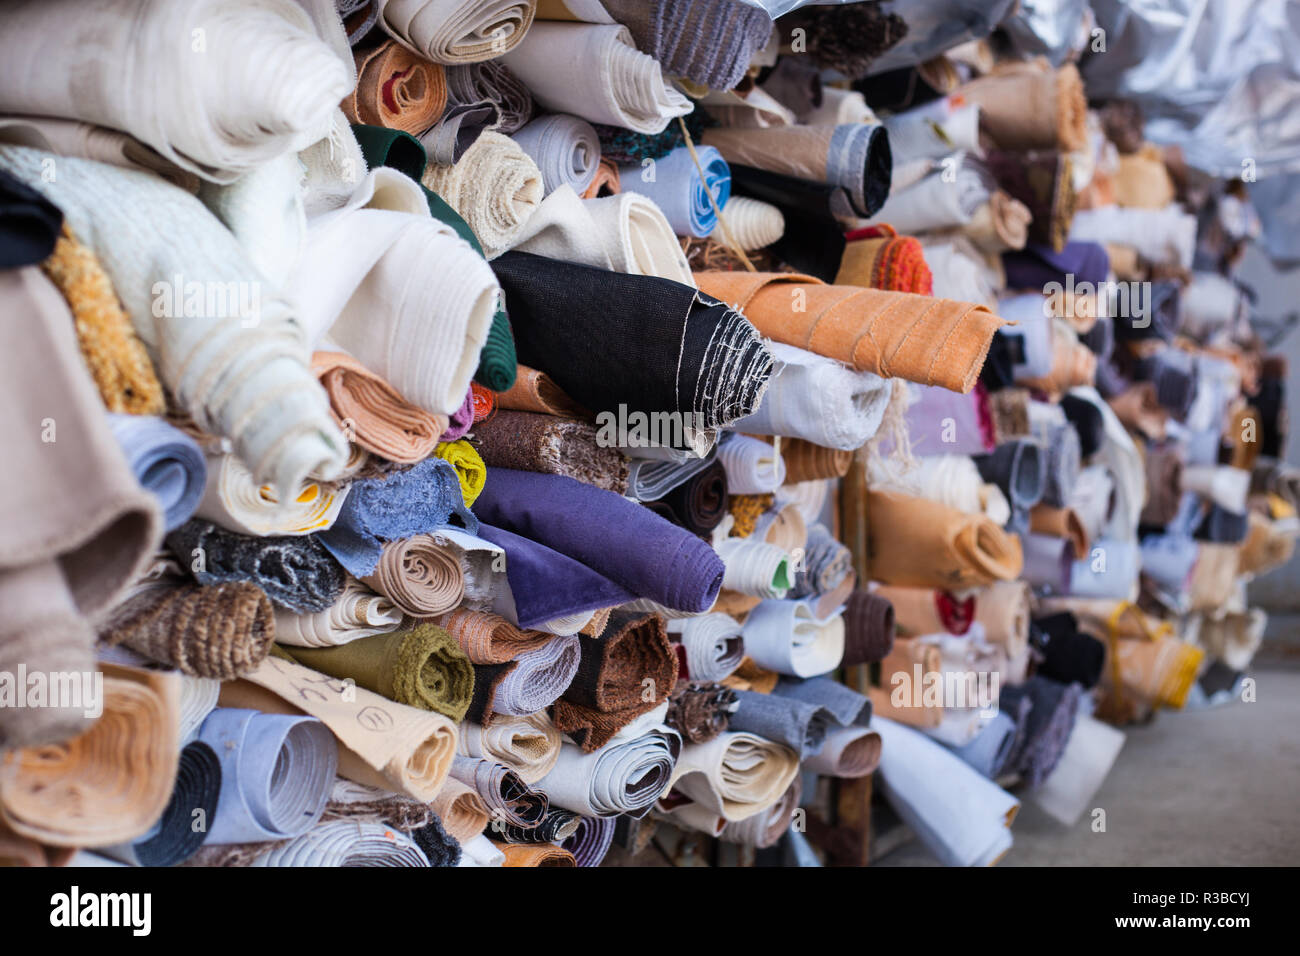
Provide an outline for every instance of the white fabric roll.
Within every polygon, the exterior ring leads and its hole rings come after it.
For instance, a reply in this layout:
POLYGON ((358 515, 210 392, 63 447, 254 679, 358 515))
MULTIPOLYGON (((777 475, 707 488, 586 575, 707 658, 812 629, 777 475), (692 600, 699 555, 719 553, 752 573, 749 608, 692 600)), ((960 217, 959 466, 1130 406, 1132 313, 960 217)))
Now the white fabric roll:
POLYGON ((663 132, 672 118, 690 113, 694 104, 668 84, 657 61, 636 49, 631 33, 622 25, 594 25, 545 21, 535 23, 524 42, 501 57, 501 62, 529 88, 537 102, 550 111, 574 114, 594 123, 609 124, 648 134, 663 132))
POLYGON ((779 547, 757 540, 738 538, 725 538, 714 542, 714 549, 725 565, 723 588, 763 599, 783 598, 793 585, 793 571, 790 566, 790 555, 779 547))
POLYGON ((462 855, 458 866, 464 868, 487 867, 500 867, 504 865, 505 859, 504 853, 497 848, 487 836, 479 834, 472 839, 461 844, 462 855))
POLYGON ((726 224, 727 233, 720 226, 710 234, 715 239, 725 243, 727 234, 746 252, 757 250, 777 242, 784 234, 785 229, 784 216, 779 208, 763 201, 743 196, 732 196, 722 209, 721 221, 726 224))
POLYGON ((1067 501, 1067 506, 1076 512, 1079 517, 1089 542, 1100 538, 1113 509, 1115 497, 1115 480, 1105 465, 1092 465, 1081 470, 1067 501))
POLYGON ((361 638, 394 631, 403 622, 403 614, 391 600, 372 591, 355 579, 349 577, 340 596, 333 606, 323 611, 310 614, 298 614, 279 607, 275 608, 276 627, 275 638, 277 643, 302 647, 323 647, 338 646, 361 638))
POLYGON ((588 816, 609 817, 625 813, 638 818, 644 816, 670 784, 674 767, 682 750, 681 739, 677 732, 662 726, 635 738, 617 737, 592 754, 585 754, 576 746, 569 744, 562 746, 554 769, 536 784, 536 789, 548 794, 551 804, 588 816))
POLYGON ((840 615, 818 621, 809 602, 793 600, 764 600, 751 610, 744 624, 743 635, 747 656, 762 667, 783 674, 806 678, 825 674, 838 667, 843 657, 845 642, 845 625, 840 615))
POLYGON ((411 838, 400 830, 383 824, 348 820, 321 822, 305 833, 255 859, 248 865, 259 867, 430 867, 428 859, 411 838))
POLYGON ((1244 513, 1251 482, 1251 473, 1245 470, 1224 465, 1215 466, 1188 464, 1182 470, 1181 487, 1184 492, 1189 491, 1211 501, 1225 510, 1239 514, 1244 513))
MULTIPOLYGON (((874 112, 868 105, 862 93, 857 91, 840 89, 835 87, 823 87, 820 104, 798 117, 801 123, 808 126, 827 125, 837 126, 848 124, 875 123, 879 122, 874 112)), ((893 149, 893 134, 891 129, 890 134, 891 152, 893 149)))
POLYGON ((215 182, 228 182, 288 151, 299 151, 326 135, 332 113, 355 80, 353 68, 317 37, 311 18, 290 0, 101 0, 90 5, 73 0, 24 0, 5 4, 0 39, 0 111, 79 120, 125 131, 174 164, 215 182))
POLYGON ((270 486, 256 482, 251 473, 235 455, 208 455, 207 482, 196 515, 229 530, 256 536, 284 535, 300 536, 326 530, 334 524, 346 498, 348 489, 321 485, 313 481, 305 481, 294 496, 282 501, 270 486))
POLYGON ((733 673, 740 665, 745 655, 741 624, 725 613, 706 613, 690 617, 672 619, 666 622, 667 631, 685 648, 687 670, 692 680, 719 681, 733 673))
MULTIPOLYGON (((708 742, 684 747, 673 773, 672 789, 689 798, 703 810, 731 822, 742 820, 764 811, 781 798, 799 770, 799 755, 788 747, 747 732, 726 732, 708 742)), ((661 801, 660 810, 672 817, 686 809, 661 801)))
POLYGON ((417 54, 434 62, 450 65, 471 63, 494 59, 513 48, 522 40, 532 24, 536 9, 536 0, 374 0, 379 9, 379 24, 386 33, 417 54))
POLYGON ((1185 269, 1191 269, 1195 250, 1197 225, 1196 216, 1184 212, 1176 202, 1163 209, 1154 209, 1108 206, 1077 210, 1070 226, 1069 240, 1124 244, 1136 248, 1140 255, 1155 263, 1177 265, 1185 269))
POLYGON ((937 169, 916 183, 904 189, 892 191, 884 206, 865 223, 890 223, 902 234, 908 235, 958 227, 969 222, 979 207, 988 201, 993 189, 986 174, 966 161, 963 153, 945 158, 937 169))
POLYGON ((897 459, 872 456, 868 466, 868 481, 871 487, 894 491, 935 501, 968 514, 983 514, 985 507, 984 481, 970 456, 949 454, 920 456, 915 458, 911 468, 897 459))
POLYGON ((785 480, 785 460, 772 443, 744 435, 732 433, 719 444, 718 459, 725 469, 727 490, 729 494, 767 494, 775 491, 785 480))
POLYGON ((884 121, 889 137, 891 151, 895 163, 899 165, 921 159, 939 159, 951 154, 954 149, 975 152, 979 151, 979 108, 976 103, 953 109, 945 99, 894 115, 884 121))
POLYGON ((776 368, 758 410, 732 426, 739 432, 797 437, 837 450, 856 450, 873 437, 880 426, 891 392, 891 384, 873 373, 854 371, 831 359, 781 343, 764 341, 776 361, 776 368))
POLYGON ((556 765, 562 743, 562 735, 543 711, 529 716, 511 718, 497 717, 488 728, 467 721, 459 725, 458 752, 464 756, 496 760, 508 765, 529 785, 535 784, 549 774, 556 765))
POLYGON ((124 168, 152 172, 190 193, 197 193, 201 181, 197 175, 178 167, 150 147, 123 132, 80 121, 47 117, 20 116, 0 117, 0 141, 29 147, 58 155, 97 161, 124 168))
POLYGON ((811 525, 821 520, 832 480, 813 480, 784 485, 777 491, 774 506, 777 510, 789 505, 796 506, 806 525, 811 525))
POLYGON ((533 160, 542 174, 544 189, 548 194, 562 185, 569 187, 581 195, 593 181, 599 166, 601 153, 599 138, 591 124, 577 117, 564 114, 549 114, 532 121, 510 136, 533 160))
POLYGON ((1088 809, 1089 805, 1110 771, 1126 739, 1125 734, 1087 714, 1079 714, 1066 746, 1054 770, 1038 788, 1031 793, 1031 799, 1052 817, 1067 827, 1072 827, 1088 809))
POLYGON ((283 286, 300 254, 307 226, 304 205, 304 166, 295 152, 285 152, 229 184, 201 183, 197 196, 227 227, 239 242, 254 267, 276 287, 283 286))

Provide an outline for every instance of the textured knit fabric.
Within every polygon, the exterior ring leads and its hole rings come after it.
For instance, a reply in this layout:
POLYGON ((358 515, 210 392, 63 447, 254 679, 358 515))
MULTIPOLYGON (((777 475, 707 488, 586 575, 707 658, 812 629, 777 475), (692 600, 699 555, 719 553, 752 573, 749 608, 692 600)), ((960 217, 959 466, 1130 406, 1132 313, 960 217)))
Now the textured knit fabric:
POLYGON ((897 236, 891 228, 882 235, 883 227, 871 227, 846 235, 847 244, 834 282, 838 285, 853 285, 895 291, 929 295, 933 293, 933 278, 919 241, 909 236, 897 236))
POLYGON ((779 21, 782 29, 800 29, 804 31, 807 53, 819 67, 838 71, 851 79, 856 79, 866 74, 872 61, 899 43, 908 33, 907 18, 874 4, 845 4, 841 6, 794 10, 779 21))
POLYGON ((505 410, 498 413, 490 420, 475 426, 475 437, 479 452, 489 469, 504 468, 568 476, 588 484, 622 494, 627 491, 628 460, 617 448, 603 447, 597 443, 596 429, 585 421, 534 412, 505 410))
POLYGON ((727 730, 730 718, 738 706, 737 692, 719 683, 683 680, 678 681, 671 694, 665 723, 679 732, 686 743, 702 743, 712 739, 727 730))

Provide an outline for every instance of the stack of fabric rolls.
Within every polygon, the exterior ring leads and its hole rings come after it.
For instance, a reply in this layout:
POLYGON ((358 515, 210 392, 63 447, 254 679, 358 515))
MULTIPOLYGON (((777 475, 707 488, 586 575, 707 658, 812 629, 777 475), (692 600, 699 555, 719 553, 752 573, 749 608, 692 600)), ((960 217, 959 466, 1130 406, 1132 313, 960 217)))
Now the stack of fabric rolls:
POLYGON ((1017 58, 960 70, 926 102, 893 103, 871 65, 906 36, 908 20, 871 2, 822 7, 744 0, 172 0, 25 0, 0 10, 0 293, 6 307, 0 425, 17 458, 0 471, 0 672, 85 691, 33 705, 23 678, 0 710, 0 862, 153 866, 589 866, 629 861, 667 833, 755 852, 817 836, 807 819, 836 824, 824 780, 848 795, 870 778, 943 863, 991 864, 1006 854, 1022 794, 1071 823, 1116 759, 1124 723, 1233 688, 1263 635, 1240 583, 1288 560, 1299 530, 1300 483, 1283 458, 1285 362, 1264 356, 1224 275, 1191 266, 1196 233, 1154 146, 1120 155, 1086 105, 1077 69, 1017 58), (70 42, 57 22, 72 15, 96 44, 70 42))

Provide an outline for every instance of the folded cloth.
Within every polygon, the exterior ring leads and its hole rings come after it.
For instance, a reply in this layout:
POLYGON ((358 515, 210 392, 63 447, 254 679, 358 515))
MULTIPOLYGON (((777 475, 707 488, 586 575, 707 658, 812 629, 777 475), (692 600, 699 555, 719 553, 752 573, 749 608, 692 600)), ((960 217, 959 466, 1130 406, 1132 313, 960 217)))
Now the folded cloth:
POLYGON ((435 619, 435 623, 444 628, 458 643, 474 664, 499 664, 514 660, 526 653, 537 650, 556 640, 555 636, 541 632, 521 630, 499 615, 461 608, 435 619))
POLYGON ((683 77, 709 89, 729 90, 742 80, 753 56, 767 44, 772 28, 772 18, 766 11, 736 0, 703 6, 681 0, 658 0, 649 4, 628 0, 611 0, 603 5, 610 16, 630 31, 637 47, 658 61, 666 74, 683 77))
POLYGON ((721 587, 724 568, 721 560, 706 543, 642 507, 615 494, 563 477, 498 468, 476 505, 482 520, 530 538, 576 560, 641 597, 650 598, 666 606, 695 613, 710 609, 721 587), (616 539, 609 536, 611 527, 619 529, 616 539))
POLYGON ((23 3, 7 11, 0 61, 6 65, 0 111, 77 119, 127 132, 176 165, 216 182, 228 182, 287 151, 299 151, 327 134, 330 114, 352 85, 352 67, 319 38, 309 15, 297 4, 283 0, 239 0, 232 4, 187 0, 160 9, 142 0, 117 0, 84 11, 76 4, 23 3), (51 28, 72 15, 96 42, 94 51, 71 59, 67 49, 50 41, 51 28), (85 80, 105 91, 94 103, 89 102, 73 76, 78 70, 85 80), (176 43, 176 36, 188 37, 201 24, 203 51, 199 60, 189 43, 176 43), (122 63, 139 64, 130 77, 120 75, 122 63))
POLYGON ((427 802, 433 800, 446 779, 457 744, 456 726, 439 713, 395 703, 363 687, 326 679, 320 674, 277 654, 268 658, 258 669, 239 680, 221 685, 222 706, 251 706, 268 713, 308 714, 325 723, 335 738, 339 774, 351 780, 380 787, 427 802))
POLYGON ((327 726, 314 718, 260 713, 252 710, 221 707, 211 713, 201 726, 199 740, 213 749, 221 762, 221 791, 215 816, 208 820, 207 845, 281 840, 305 833, 319 821, 329 799, 338 762, 337 751, 327 726), (294 767, 294 773, 283 773, 284 767, 294 767))
POLYGON ((712 739, 727 730, 730 718, 738 706, 737 691, 717 683, 680 679, 675 686, 670 697, 665 723, 678 732, 686 743, 702 743, 712 739))
POLYGON ((981 125, 1001 150, 1058 149, 1065 151, 1083 150, 1087 143, 1086 116, 1088 112, 1079 70, 1071 63, 1053 70, 1040 63, 1026 62, 1021 64, 1006 64, 987 75, 971 80, 959 89, 964 102, 979 105, 981 125))
POLYGON ((827 286, 808 276, 767 273, 696 272, 701 290, 741 308, 759 331, 770 338, 841 361, 856 369, 968 393, 974 387, 994 334, 1004 322, 981 306, 930 297, 847 286, 827 286), (803 310, 791 310, 792 300, 804 304, 803 310))
POLYGON ((346 821, 329 821, 320 823, 286 843, 275 847, 249 864, 254 867, 426 867, 433 865, 418 842, 407 834, 381 823, 346 821))
POLYGON ((667 813, 670 820, 684 813, 689 818, 701 813, 730 822, 740 821, 763 812, 780 799, 798 773, 799 760, 795 750, 750 733, 729 731, 708 742, 684 747, 673 771, 671 792, 659 800, 659 809, 667 813))
POLYGON ((145 835, 135 841, 101 849, 101 853, 133 865, 167 867, 181 863, 193 856, 207 838, 207 822, 216 818, 222 781, 221 762, 212 747, 200 741, 193 741, 184 746, 180 753, 177 771, 169 802, 158 820, 145 835), (193 825, 199 818, 206 822, 202 829, 193 825))
POLYGON ((477 63, 448 66, 446 73, 449 91, 449 102, 461 106, 487 104, 494 110, 495 117, 490 127, 503 134, 513 133, 527 124, 535 109, 530 89, 497 60, 487 60, 477 63))
POLYGON ((808 603, 794 600, 764 600, 752 609, 744 622, 743 635, 746 655, 759 665, 782 674, 809 677, 827 673, 841 664, 845 646, 845 625, 842 617, 838 615, 825 620, 816 620, 808 603))
POLYGON ((842 616, 845 627, 845 646, 841 661, 844 667, 878 661, 884 658, 892 648, 895 631, 895 616, 893 606, 889 600, 879 595, 860 588, 852 591, 842 616))
POLYGON ((549 807, 546 796, 531 789, 512 768, 492 760, 459 755, 454 758, 451 773, 453 777, 476 791, 488 807, 495 826, 512 825, 523 827, 534 827, 542 821, 549 807))
POLYGON ((491 725, 498 716, 519 717, 531 715, 555 704, 571 683, 580 666, 581 654, 578 637, 548 635, 552 639, 539 647, 519 652, 515 659, 497 665, 475 665, 475 693, 467 715, 468 720, 486 726, 491 725))
MULTIPOLYGON (((106 407, 111 412, 139 415, 161 415, 165 410, 165 398, 148 353, 136 333, 119 300, 111 280, 97 257, 64 226, 54 245, 53 252, 41 264, 42 270, 58 288, 72 313, 82 354, 106 407)), ((0 171, 0 176, 48 206, 43 197, 0 171)), ((14 214, 6 210, 5 222, 12 221, 14 214)))
POLYGON ((775 372, 757 410, 734 425, 737 430, 755 434, 769 434, 797 438, 840 451, 854 451, 873 437, 880 426, 890 395, 889 384, 872 372, 851 370, 839 362, 781 342, 768 342, 767 346, 775 361, 775 372))
POLYGON ((536 9, 536 0, 491 0, 485 3, 466 0, 374 0, 379 10, 379 25, 387 34, 426 59, 445 64, 466 64, 493 59, 515 48, 529 31, 536 9))
POLYGON ((821 751, 833 720, 829 711, 815 703, 748 691, 735 691, 737 706, 728 723, 728 730, 750 733, 785 746, 796 752, 801 761, 821 751))
POLYGON ((593 753, 585 754, 579 747, 569 744, 562 746, 553 769, 537 782, 536 787, 547 794, 552 805, 571 810, 585 817, 611 817, 626 813, 635 818, 645 817, 654 803, 668 787, 682 749, 680 735, 667 728, 654 728, 636 737, 617 737, 593 753))
MULTIPOLYGON (((301 328, 285 297, 260 294, 261 280, 231 233, 195 198, 150 174, 83 160, 59 157, 58 201, 73 232, 95 252, 111 279, 140 338, 151 351, 163 382, 202 430, 232 439, 236 452, 259 480, 272 483, 284 495, 310 473, 332 478, 346 460, 346 443, 330 419, 326 397, 308 369, 301 328), (183 245, 172 241, 177 234, 190 237, 183 245), (139 209, 149 208, 152 214, 142 221, 139 209)), ((0 165, 28 183, 39 183, 47 154, 23 147, 0 145, 0 165)))
MULTIPOLYGON (((680 487, 693 477, 707 470, 717 460, 711 448, 700 457, 683 452, 667 451, 667 458, 649 457, 649 453, 657 450, 658 445, 648 449, 635 446, 626 450, 630 453, 627 496, 645 502, 660 498, 680 487), (646 452, 648 457, 638 457, 637 452, 646 452)), ((612 441, 615 436, 608 435, 606 425, 599 434, 598 439, 603 442, 612 441)), ((634 435, 629 434, 629 441, 640 441, 634 435)))
POLYGON ((697 147, 694 158, 688 146, 681 146, 655 161, 653 166, 626 165, 619 168, 620 192, 641 194, 653 201, 662 210, 676 235, 702 238, 711 234, 717 226, 717 216, 713 208, 721 209, 727 205, 730 195, 731 180, 729 167, 717 149, 707 146, 697 147))
POLYGON ((51 255, 57 247, 63 222, 59 209, 41 194, 7 173, 0 173, 0 221, 4 222, 0 230, 0 268, 9 269, 41 263, 51 255))
POLYGON ((981 775, 950 750, 919 732, 888 719, 876 718, 871 725, 883 740, 878 780, 889 803, 943 864, 953 866, 987 866, 996 863, 1011 846, 1010 825, 1019 810, 1020 802, 981 775), (934 780, 944 780, 944 787, 934 787, 934 780))
POLYGON ((429 457, 448 424, 447 416, 432 414, 405 400, 397 391, 350 356, 340 352, 318 351, 312 356, 312 367, 329 397, 333 418, 349 439, 362 448, 390 461, 403 464, 413 464, 429 457))
POLYGON ((706 535, 719 525, 727 513, 728 492, 724 467, 720 461, 714 460, 703 469, 692 475, 679 485, 657 500, 644 503, 652 510, 676 524, 695 534, 706 535))
POLYGON ((742 250, 749 251, 759 250, 780 240, 784 233, 784 217, 777 206, 749 197, 738 196, 729 198, 720 218, 726 228, 725 232, 719 229, 713 234, 721 238, 729 233, 733 240, 742 250))
POLYGON ((596 428, 584 421, 533 412, 504 410, 476 426, 475 434, 478 450, 489 469, 504 468, 568 476, 588 484, 622 494, 627 491, 628 461, 618 449, 598 444, 596 428))
POLYGON ((882 206, 889 195, 893 163, 886 128, 878 123, 857 123, 834 126, 789 126, 760 129, 717 127, 706 130, 703 139, 705 145, 715 147, 729 164, 739 164, 842 188, 847 203, 834 211, 842 215, 873 216, 882 206))
POLYGON ((198 518, 210 521, 229 531, 256 536, 301 536, 328 529, 336 520, 348 493, 348 485, 340 487, 305 481, 290 498, 282 499, 272 487, 256 482, 252 474, 236 456, 228 455, 208 455, 205 487, 195 512, 198 518))
POLYGON ((188 568, 198 583, 207 586, 233 582, 253 582, 277 605, 299 613, 322 611, 332 606, 342 593, 347 574, 315 537, 251 537, 220 529, 209 522, 193 519, 166 537, 167 546, 182 566, 188 568))
POLYGON ((719 443, 718 459, 726 471, 726 484, 729 492, 737 494, 763 494, 775 491, 786 480, 784 459, 770 443, 743 435, 736 434, 726 438, 719 443))
POLYGON ((989 584, 996 580, 1009 580, 1019 575, 1023 564, 1019 540, 982 515, 969 515, 924 499, 882 491, 867 491, 869 577, 888 584, 955 590, 989 584))
POLYGON ((468 710, 474 686, 474 673, 471 663, 456 641, 441 627, 425 622, 390 633, 370 636, 338 646, 323 648, 286 647, 287 653, 300 663, 329 676, 349 681, 391 700, 414 707, 434 711, 459 722, 468 710))
POLYGON ((502 56, 500 61, 528 87, 537 103, 549 111, 574 114, 594 123, 605 123, 647 134, 663 131, 672 118, 690 113, 694 104, 668 83, 656 59, 638 50, 632 35, 625 26, 540 22, 531 29, 527 41, 502 56))
POLYGON ((933 294, 933 277, 924 257, 924 252, 919 240, 910 236, 898 236, 893 227, 871 227, 846 234, 847 243, 834 281, 836 285, 848 285, 927 295, 933 294))
POLYGON ((587 122, 575 116, 552 113, 534 120, 510 136, 536 164, 542 175, 544 192, 548 194, 562 185, 567 185, 580 195, 586 191, 595 177, 600 159, 600 143, 595 129, 587 122))
POLYGON ((362 578, 375 572, 384 550, 384 543, 430 532, 450 524, 452 517, 459 519, 471 534, 477 532, 477 521, 464 505, 456 469, 446 460, 437 457, 428 459, 409 470, 354 482, 334 525, 319 537, 320 542, 350 573, 362 578))
POLYGON ((357 85, 342 101, 342 109, 351 122, 396 129, 417 135, 432 127, 446 110, 448 95, 444 69, 390 40, 378 46, 356 54, 355 59, 358 76, 357 85))
POLYGON ((513 768, 527 784, 536 784, 555 768, 561 750, 562 736, 544 713, 537 713, 529 716, 497 720, 488 728, 472 723, 462 723, 458 746, 462 755, 492 759, 504 763, 513 768))
POLYGON ((510 824, 501 825, 499 831, 508 843, 517 844, 550 843, 558 843, 575 834, 582 818, 572 811, 556 808, 550 809, 536 826, 528 828, 510 824))
POLYGON ((1032 702, 1025 721, 1024 736, 1021 746, 1008 762, 1008 770, 1012 767, 1021 775, 1029 789, 1036 789, 1052 773, 1060 759, 1077 718, 1082 689, 1078 684, 1067 684, 1036 675, 1022 684, 1003 687, 1000 692, 1000 706, 1004 709, 1014 711, 1023 696, 1032 702))
POLYGON ((691 617, 674 619, 667 622, 667 630, 671 640, 681 647, 684 655, 686 676, 692 681, 711 682, 721 680, 738 668, 745 654, 740 625, 734 618, 722 613, 709 613, 691 617))
POLYGON ((655 615, 616 611, 599 637, 580 636, 581 660, 569 686, 555 703, 552 718, 556 726, 587 754, 604 746, 626 726, 666 701, 675 683, 677 671, 677 656, 668 640, 663 620, 655 615))
POLYGON ((464 844, 479 834, 489 825, 491 816, 486 804, 474 789, 449 776, 429 806, 445 831, 454 841, 464 844))
POLYGON ((193 516, 202 496, 207 473, 206 461, 196 442, 186 434, 156 417, 113 413, 108 416, 109 425, 140 484, 157 498, 163 510, 166 531, 173 530, 193 516))

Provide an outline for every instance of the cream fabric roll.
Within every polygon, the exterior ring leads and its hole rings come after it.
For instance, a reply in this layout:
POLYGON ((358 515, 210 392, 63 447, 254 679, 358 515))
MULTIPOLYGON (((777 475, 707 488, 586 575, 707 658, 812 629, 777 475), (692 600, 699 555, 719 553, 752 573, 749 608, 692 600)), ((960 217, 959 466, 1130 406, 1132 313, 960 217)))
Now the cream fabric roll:
POLYGON ((700 101, 712 117, 727 127, 764 129, 779 126, 793 126, 799 121, 795 113, 759 87, 755 87, 743 95, 733 91, 710 91, 700 101))
MULTIPOLYGON (((672 789, 687 797, 702 808, 730 822, 743 820, 762 812, 778 801, 795 778, 799 768, 798 755, 790 748, 747 732, 726 732, 706 743, 685 746, 673 772, 672 789)), ((676 813, 671 800, 660 800, 659 808, 671 818, 676 813)))
POLYGON ((729 675, 739 667, 744 655, 744 648, 741 625, 726 613, 706 613, 701 615, 673 619, 666 622, 666 627, 671 639, 681 644, 685 650, 687 670, 691 680, 718 681, 729 675))
MULTIPOLYGON (((867 103, 861 92, 830 87, 823 87, 820 104, 799 116, 800 123, 811 126, 877 123, 878 119, 867 103)), ((891 151, 893 147, 893 134, 891 129, 891 151)))
POLYGON ((297 151, 326 136, 332 112, 355 81, 355 72, 329 45, 318 38, 311 18, 291 0, 105 0, 89 5, 72 0, 27 0, 6 4, 0 40, 0 111, 81 120, 127 132, 178 166, 213 181, 227 182, 288 151, 297 151))
POLYGON ((829 731, 820 752, 803 761, 803 769, 822 775, 846 779, 853 779, 867 776, 874 772, 879 765, 882 747, 881 737, 876 731, 863 727, 839 727, 829 731))
POLYGON ((417 534, 408 538, 386 543, 374 573, 363 578, 364 583, 389 599, 402 611, 415 617, 426 618, 444 613, 459 605, 465 593, 463 573, 456 555, 438 544, 431 534, 417 534))
POLYGON ((464 846, 468 841, 481 834, 490 822, 491 814, 485 802, 472 788, 450 776, 429 805, 439 818, 446 832, 464 846))
POLYGON ((879 428, 892 391, 889 382, 870 372, 856 372, 831 359, 781 343, 764 341, 776 361, 775 370, 757 412, 739 421, 733 426, 736 431, 803 438, 813 443, 840 450, 856 450, 873 437, 879 428))
POLYGON ((691 113, 693 102, 668 84, 657 61, 636 49, 631 33, 622 25, 593 25, 545 21, 536 23, 524 42, 501 57, 501 62, 528 86, 537 102, 550 111, 575 114, 591 122, 609 124, 648 134, 662 132, 672 118, 691 113))
POLYGON ((313 481, 305 481, 294 497, 281 501, 271 486, 257 483, 245 465, 234 455, 209 455, 206 487, 196 515, 229 530, 256 536, 300 536, 326 530, 333 525, 346 498, 347 487, 323 486, 313 481))
POLYGON ((601 154, 599 137, 591 124, 575 116, 555 113, 546 115, 534 120, 510 136, 537 165, 542 175, 545 192, 549 193, 562 185, 568 186, 581 196, 596 176, 601 154))
POLYGON ((896 114, 883 121, 889 133, 891 150, 896 166, 922 159, 940 159, 951 154, 954 149, 974 152, 979 150, 979 106, 975 104, 951 109, 948 100, 942 100, 896 114))
POLYGON ((727 231, 743 251, 753 251, 775 243, 785 234, 784 216, 779 208, 763 201, 743 196, 732 196, 722 210, 721 221, 726 227, 726 232, 720 226, 711 233, 712 238, 725 244, 727 231))
POLYGON ((873 456, 869 462, 868 480, 871 487, 927 498, 969 514, 983 514, 990 498, 984 491, 984 483, 976 466, 968 455, 929 455, 914 458, 914 467, 909 468, 897 459, 873 456))
POLYGON ((449 65, 473 63, 497 58, 519 44, 532 26, 537 4, 535 0, 372 0, 378 7, 380 27, 400 43, 426 59, 449 65))
POLYGON ((740 434, 733 434, 724 438, 718 445, 718 458, 726 472, 726 486, 729 494, 767 494, 775 491, 785 480, 785 461, 773 444, 740 434))
POLYGON ((530 716, 513 718, 498 718, 488 727, 466 722, 462 723, 459 742, 459 753, 466 756, 497 760, 511 766, 528 785, 536 784, 550 773, 557 764, 563 740, 562 735, 545 713, 540 712, 530 716))
POLYGON ((399 830, 379 823, 348 821, 321 822, 305 833, 255 859, 249 866, 263 867, 430 867, 429 861, 411 838, 399 830))
POLYGON ((250 171, 232 183, 201 182, 197 195, 204 204, 235 236, 252 264, 274 287, 281 287, 300 254, 306 228, 303 186, 304 170, 296 152, 285 152, 250 171))
POLYGON ((1094 797, 1109 773, 1126 739, 1125 734, 1087 714, 1079 714, 1057 766, 1041 785, 1031 793, 1031 800, 1066 827, 1073 827, 1090 807, 1094 797))
POLYGON ((627 814, 636 818, 643 817, 670 784, 674 767, 682 751, 681 739, 676 731, 662 726, 631 739, 619 735, 589 756, 572 744, 562 746, 553 770, 537 782, 536 789, 546 793, 552 805, 565 808, 586 816, 605 817, 627 814))
POLYGON ((959 227, 969 222, 978 208, 989 200, 993 187, 986 175, 978 171, 959 154, 943 161, 955 163, 955 171, 950 179, 947 164, 907 188, 892 192, 885 205, 866 222, 892 224, 901 234, 908 235, 959 227))
POLYGON ((429 533, 433 543, 455 556, 459 564, 463 581, 463 606, 475 610, 491 610, 494 599, 494 589, 505 581, 506 552, 499 546, 455 527, 445 527, 429 533))
POLYGON ((214 678, 202 678, 178 673, 180 680, 179 705, 179 742, 182 747, 197 738, 199 729, 207 715, 217 706, 222 681, 214 678))
POLYGON ((784 674, 807 678, 827 673, 839 666, 844 653, 845 627, 841 616, 819 621, 815 619, 811 606, 805 601, 781 600, 765 600, 751 610, 744 624, 743 635, 747 656, 762 667, 784 674))
POLYGON ((801 778, 797 776, 784 794, 763 813, 753 815, 742 821, 725 823, 719 836, 722 841, 759 848, 773 847, 790 827, 793 815, 802 797, 801 778))
POLYGON ((1009 659, 1018 659, 1028 651, 1031 610, 1030 604, 1031 598, 1029 586, 1024 580, 997 581, 982 589, 976 597, 975 618, 984 631, 985 640, 1002 648, 1009 659))
POLYGON ((310 614, 297 614, 277 606, 275 610, 275 639, 278 643, 302 647, 323 647, 338 646, 357 639, 396 630, 403 621, 402 611, 389 599, 377 594, 349 575, 338 601, 327 610, 310 614))
POLYGON ((780 548, 792 557, 804 550, 809 538, 809 528, 799 508, 791 503, 778 508, 774 507, 761 515, 756 521, 751 539, 762 541, 780 548))
POLYGON ((725 538, 714 541, 714 548, 725 565, 723 588, 743 594, 766 599, 783 597, 793 585, 793 571, 790 566, 790 555, 779 547, 760 541, 737 538, 725 538))
POLYGON ((1135 539, 1141 511, 1146 499, 1146 476, 1142 457, 1129 433, 1110 406, 1092 386, 1071 389, 1069 394, 1088 401, 1100 410, 1104 425, 1102 445, 1089 461, 1093 464, 1101 464, 1107 467, 1115 482, 1115 504, 1103 536, 1122 541, 1130 541, 1135 539))

